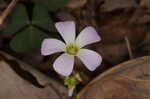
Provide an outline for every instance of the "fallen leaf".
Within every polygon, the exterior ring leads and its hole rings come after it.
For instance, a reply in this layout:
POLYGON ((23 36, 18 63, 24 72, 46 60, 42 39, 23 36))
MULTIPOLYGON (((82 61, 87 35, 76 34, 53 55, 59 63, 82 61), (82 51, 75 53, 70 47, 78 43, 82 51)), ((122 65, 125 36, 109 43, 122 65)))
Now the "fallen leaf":
MULTIPOLYGON (((2 74, 0 76, 0 83, 2 87, 1 86, 0 93, 0 98, 2 98, 3 99, 4 97, 8 99, 31 99, 29 98, 36 99, 48 99, 51 97, 53 97, 53 99, 66 99, 67 97, 67 89, 62 85, 53 79, 49 77, 48 77, 37 70, 31 66, 5 53, 1 52, 0 53, 0 58, 1 56, 0 64, 1 68, 0 70, 2 74), (36 82, 37 82, 42 86, 44 86, 44 88, 40 88, 34 85, 35 84, 28 83, 30 82, 26 79, 24 79, 28 77, 27 76, 26 74, 25 78, 22 78, 24 74, 18 75, 18 72, 13 70, 15 67, 15 70, 19 69, 19 68, 23 71, 33 76, 32 77, 32 78, 35 77, 36 82), (12 65, 12 63, 13 61, 19 65, 19 67, 18 69, 17 65, 12 65), (8 94, 9 92, 9 96, 8 94), (3 58, 4 57, 6 58, 3 58)), ((24 72, 20 72, 22 73, 24 72)), ((30 76, 29 78, 31 78, 30 76)), ((32 80, 34 79, 30 79, 32 80)), ((34 83, 35 81, 34 82, 31 83, 34 83)))
POLYGON ((105 4, 102 4, 101 8, 100 6, 100 11, 104 12, 108 12, 118 9, 120 9, 125 8, 123 9, 135 8, 137 5, 135 0, 105 0, 104 3, 105 4))
POLYGON ((100 75, 86 86, 80 93, 79 91, 77 98, 80 99, 149 99, 150 97, 150 66, 149 68, 150 62, 150 56, 146 56, 148 57, 144 57, 132 60, 119 65, 105 72, 100 75))
POLYGON ((141 0, 140 5, 141 7, 148 8, 149 10, 150 6, 150 0, 141 0))
POLYGON ((68 4, 65 6, 68 8, 74 9, 77 8, 84 6, 87 2, 87 0, 70 0, 68 4))
POLYGON ((67 20, 75 21, 75 17, 70 13, 66 11, 62 10, 63 11, 59 11, 56 15, 56 17, 63 21, 69 21, 67 20))
POLYGON ((129 55, 128 54, 128 51, 125 41, 123 43, 109 44, 101 44, 97 45, 96 50, 98 52, 102 55, 103 59, 104 60, 112 64, 117 64, 123 61, 124 59, 125 61, 125 56, 129 55))
POLYGON ((136 9, 133 14, 130 20, 129 19, 129 23, 134 24, 145 24, 150 22, 150 16, 148 12, 147 11, 147 10, 139 8, 140 9, 136 9))

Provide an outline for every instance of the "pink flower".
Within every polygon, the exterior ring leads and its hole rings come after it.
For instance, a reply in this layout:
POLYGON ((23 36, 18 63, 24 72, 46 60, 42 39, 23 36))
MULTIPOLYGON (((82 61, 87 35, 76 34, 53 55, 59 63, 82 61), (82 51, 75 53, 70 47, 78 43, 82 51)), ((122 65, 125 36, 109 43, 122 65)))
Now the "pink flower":
POLYGON ((84 46, 100 41, 101 39, 96 31, 93 27, 87 27, 83 30, 81 32, 78 36, 79 37, 75 38, 76 37, 75 28, 75 23, 72 21, 66 21, 64 22, 57 22, 55 25, 58 31, 62 37, 64 39, 65 43, 59 40, 50 38, 46 39, 42 42, 42 46, 41 51, 42 55, 47 56, 45 55, 50 55, 59 52, 64 52, 63 54, 58 57, 55 61, 53 65, 55 71, 64 76, 69 76, 72 72, 74 64, 74 57, 77 56, 90 71, 94 71, 100 65, 102 61, 102 59, 100 55, 94 51, 83 48, 84 46))

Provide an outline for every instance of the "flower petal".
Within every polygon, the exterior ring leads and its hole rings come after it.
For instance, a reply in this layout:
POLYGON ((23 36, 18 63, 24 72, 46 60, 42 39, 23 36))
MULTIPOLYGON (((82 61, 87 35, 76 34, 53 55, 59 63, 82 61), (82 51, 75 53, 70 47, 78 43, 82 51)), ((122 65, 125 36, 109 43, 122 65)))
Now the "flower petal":
POLYGON ((97 32, 96 31, 93 27, 89 26, 90 27, 87 27, 83 30, 81 32, 77 38, 76 40, 76 44, 81 47, 85 47, 83 46, 94 43, 100 41, 101 39, 97 32))
POLYGON ((90 71, 94 71, 99 65, 100 67, 101 61, 102 63, 102 58, 99 54, 94 51, 86 49, 80 49, 80 51, 78 55, 76 56, 80 58, 78 59, 82 59, 81 60, 84 64, 90 71))
POLYGON ((62 55, 58 57, 55 61, 53 65, 54 66, 54 70, 60 74, 64 76, 69 76, 71 73, 73 69, 74 61, 74 56, 73 56, 66 54, 62 54, 62 55))
POLYGON ((57 52, 63 52, 65 49, 65 45, 62 41, 55 39, 45 39, 44 41, 43 39, 41 50, 41 54, 47 56, 45 55, 50 55, 57 52))
POLYGON ((57 22, 55 25, 55 26, 60 34, 62 36, 66 43, 70 43, 74 42, 75 38, 75 23, 72 21, 67 21, 63 22, 57 22))

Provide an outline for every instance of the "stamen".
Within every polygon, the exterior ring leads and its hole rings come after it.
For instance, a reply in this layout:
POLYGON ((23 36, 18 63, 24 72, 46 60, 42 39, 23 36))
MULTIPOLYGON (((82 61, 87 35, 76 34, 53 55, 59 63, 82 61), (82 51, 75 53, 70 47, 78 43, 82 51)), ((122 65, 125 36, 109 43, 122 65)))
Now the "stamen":
POLYGON ((70 44, 66 46, 66 53, 70 54, 71 55, 76 55, 78 52, 79 51, 79 47, 74 44, 70 44))

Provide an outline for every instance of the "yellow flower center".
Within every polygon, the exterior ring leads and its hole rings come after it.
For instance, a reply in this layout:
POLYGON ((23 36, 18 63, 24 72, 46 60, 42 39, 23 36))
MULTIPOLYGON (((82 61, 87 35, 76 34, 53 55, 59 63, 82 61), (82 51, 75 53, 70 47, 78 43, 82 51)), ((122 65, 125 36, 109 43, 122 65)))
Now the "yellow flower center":
POLYGON ((66 46, 66 53, 70 54, 71 55, 76 55, 78 52, 79 51, 79 47, 74 44, 70 44, 66 46))

